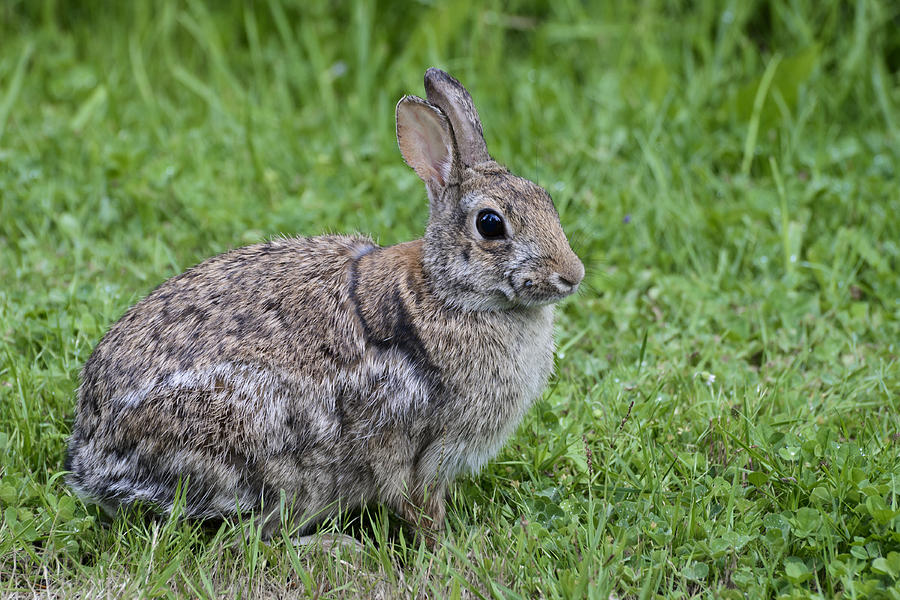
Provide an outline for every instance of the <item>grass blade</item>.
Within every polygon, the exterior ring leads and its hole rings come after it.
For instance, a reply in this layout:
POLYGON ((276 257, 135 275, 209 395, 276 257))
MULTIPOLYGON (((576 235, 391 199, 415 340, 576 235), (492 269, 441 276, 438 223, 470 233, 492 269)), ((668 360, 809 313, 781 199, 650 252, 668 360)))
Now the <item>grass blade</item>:
POLYGON ((0 142, 2 142, 7 122, 11 111, 21 91, 28 64, 35 49, 35 42, 29 41, 25 45, 18 61, 12 78, 0 104, 0 142))

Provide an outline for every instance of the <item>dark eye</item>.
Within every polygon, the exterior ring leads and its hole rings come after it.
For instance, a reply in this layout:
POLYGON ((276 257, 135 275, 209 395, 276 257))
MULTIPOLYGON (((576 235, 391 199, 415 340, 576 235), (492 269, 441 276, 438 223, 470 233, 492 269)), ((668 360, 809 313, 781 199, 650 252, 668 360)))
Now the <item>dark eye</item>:
POLYGON ((502 217, 496 212, 492 210, 486 209, 479 212, 476 218, 476 227, 480 235, 486 239, 500 239, 504 237, 505 233, 504 223, 502 217))

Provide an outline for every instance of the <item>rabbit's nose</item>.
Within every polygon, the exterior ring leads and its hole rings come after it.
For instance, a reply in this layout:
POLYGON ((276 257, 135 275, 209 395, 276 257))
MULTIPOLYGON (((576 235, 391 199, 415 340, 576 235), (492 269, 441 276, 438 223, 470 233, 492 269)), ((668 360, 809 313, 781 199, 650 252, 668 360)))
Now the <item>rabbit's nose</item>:
POLYGON ((549 278, 550 282, 559 293, 566 294, 572 294, 577 288, 584 276, 584 266, 575 254, 573 254, 563 263, 559 266, 559 270, 553 273, 549 278))

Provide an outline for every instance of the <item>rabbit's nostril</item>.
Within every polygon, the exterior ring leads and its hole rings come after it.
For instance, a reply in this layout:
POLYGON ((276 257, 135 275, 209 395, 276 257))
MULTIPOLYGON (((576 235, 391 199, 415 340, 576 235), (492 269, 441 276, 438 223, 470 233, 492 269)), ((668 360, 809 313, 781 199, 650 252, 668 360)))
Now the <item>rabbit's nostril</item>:
POLYGON ((559 273, 553 273, 549 280, 559 293, 564 294, 570 294, 576 289, 580 280, 573 280, 568 277, 564 276, 559 273))

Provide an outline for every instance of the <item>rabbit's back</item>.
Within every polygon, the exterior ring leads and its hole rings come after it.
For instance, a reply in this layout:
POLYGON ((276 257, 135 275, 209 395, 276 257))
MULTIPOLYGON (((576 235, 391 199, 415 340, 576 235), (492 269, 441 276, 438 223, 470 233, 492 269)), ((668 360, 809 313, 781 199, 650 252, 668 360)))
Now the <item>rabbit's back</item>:
POLYGON ((270 366, 302 370, 312 366, 308 359, 318 351, 307 342, 313 339, 346 357, 362 351, 345 332, 355 324, 332 318, 346 312, 346 297, 341 295, 354 257, 375 247, 369 239, 338 236, 283 239, 238 249, 212 258, 164 282, 113 325, 85 365, 80 392, 84 409, 126 396, 125 403, 137 401, 132 394, 158 378, 187 369, 197 370, 229 360, 251 363, 261 361, 270 366), (324 317, 332 321, 327 331, 314 330, 324 317))

